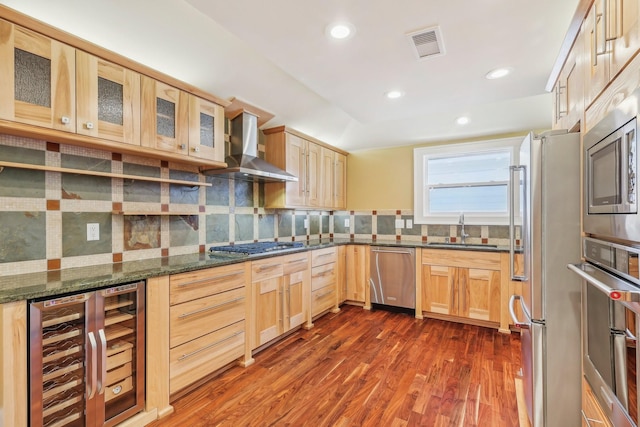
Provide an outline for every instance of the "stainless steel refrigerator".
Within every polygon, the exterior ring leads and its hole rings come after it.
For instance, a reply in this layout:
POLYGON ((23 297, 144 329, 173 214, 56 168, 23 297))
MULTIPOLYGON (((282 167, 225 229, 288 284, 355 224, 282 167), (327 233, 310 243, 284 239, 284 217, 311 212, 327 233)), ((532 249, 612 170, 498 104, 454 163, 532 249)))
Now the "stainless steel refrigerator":
POLYGON ((529 134, 521 144, 519 165, 511 167, 510 203, 511 267, 512 280, 522 280, 522 295, 511 295, 510 310, 514 321, 521 329, 523 383, 528 414, 532 427, 561 427, 581 425, 580 280, 566 268, 567 264, 580 258, 580 134, 563 131, 552 131, 541 135, 529 134), (519 275, 514 271, 515 241, 519 236, 522 248, 523 270, 519 275), (514 305, 520 303, 524 318, 516 319, 514 305), (520 222, 520 236, 515 235, 520 222))

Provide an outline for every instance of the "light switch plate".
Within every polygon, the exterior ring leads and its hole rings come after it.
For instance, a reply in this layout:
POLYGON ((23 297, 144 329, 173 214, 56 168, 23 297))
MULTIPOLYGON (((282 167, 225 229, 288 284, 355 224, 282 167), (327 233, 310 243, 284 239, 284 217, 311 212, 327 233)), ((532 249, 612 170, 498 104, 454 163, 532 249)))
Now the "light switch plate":
POLYGON ((395 222, 395 227, 396 229, 400 229, 404 228, 404 224, 405 224, 403 219, 396 219, 395 222))
POLYGON ((413 228, 413 220, 411 219, 407 219, 406 222, 406 228, 413 228))

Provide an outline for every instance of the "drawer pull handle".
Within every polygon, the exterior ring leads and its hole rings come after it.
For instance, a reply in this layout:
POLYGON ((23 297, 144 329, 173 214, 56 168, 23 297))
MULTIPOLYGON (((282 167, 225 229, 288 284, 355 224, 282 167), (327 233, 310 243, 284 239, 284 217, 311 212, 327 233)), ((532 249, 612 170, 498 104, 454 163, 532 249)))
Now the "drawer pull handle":
POLYGON ((291 261, 286 264, 284 264, 288 266, 295 265, 303 263, 307 263, 307 261, 306 259, 303 259, 299 260, 291 261))
POLYGON ((227 305, 243 300, 244 300, 244 297, 239 297, 222 303, 210 306, 197 310, 179 315, 178 318, 181 319, 188 317, 208 311, 216 309, 221 307, 227 305))
POLYGON ((283 264, 270 264, 266 265, 262 265, 258 267, 258 271, 260 272, 275 268, 280 266, 283 264))
POLYGON ((213 277, 210 277, 194 281, 182 283, 179 284, 180 287, 187 286, 195 285, 214 280, 226 278, 240 275, 244 274, 244 271, 238 271, 240 272, 235 272, 217 276, 213 277))
POLYGON ((210 348, 214 347, 219 344, 229 340, 239 335, 244 333, 244 331, 238 331, 233 334, 227 337, 221 339, 215 342, 201 348, 190 353, 184 354, 178 358, 178 361, 182 361, 210 348))
POLYGON ((312 277, 315 278, 322 277, 333 272, 333 270, 325 270, 314 274, 312 277))

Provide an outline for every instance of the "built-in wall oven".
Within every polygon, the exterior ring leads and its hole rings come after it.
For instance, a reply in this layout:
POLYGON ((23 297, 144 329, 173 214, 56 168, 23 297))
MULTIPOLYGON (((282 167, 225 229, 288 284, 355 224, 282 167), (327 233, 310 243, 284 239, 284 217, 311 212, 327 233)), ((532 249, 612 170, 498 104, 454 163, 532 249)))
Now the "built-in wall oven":
POLYGON ((640 111, 640 88, 621 103, 584 135, 584 203, 583 218, 584 232, 608 240, 621 240, 640 243, 640 215, 638 210, 637 191, 636 187, 638 166, 637 147, 637 116, 640 111))
POLYGON ((638 270, 638 257, 640 249, 619 244, 587 237, 583 239, 583 253, 586 263, 568 266, 583 278, 582 289, 582 331, 583 373, 606 414, 615 427, 634 427, 638 425, 639 404, 637 391, 638 381, 638 349, 636 335, 640 325, 640 278, 638 270))

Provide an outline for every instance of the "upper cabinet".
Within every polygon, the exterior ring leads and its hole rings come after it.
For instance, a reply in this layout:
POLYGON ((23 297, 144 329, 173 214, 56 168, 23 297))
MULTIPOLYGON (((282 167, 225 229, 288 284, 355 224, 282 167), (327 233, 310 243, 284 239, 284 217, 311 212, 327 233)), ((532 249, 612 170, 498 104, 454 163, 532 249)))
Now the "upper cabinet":
POLYGON ((266 160, 278 167, 298 177, 298 182, 289 182, 285 183, 275 182, 265 184, 266 208, 303 208, 342 209, 346 208, 346 159, 347 153, 330 146, 298 132, 284 127, 279 127, 265 130, 266 142, 265 154, 266 160))
POLYGON ((187 154, 188 150, 189 123, 188 116, 188 93, 148 77, 142 75, 142 95, 141 99, 142 109, 142 116, 141 145, 172 153, 187 154))
POLYGON ((75 94, 75 49, 71 47, 4 20, 0 20, 0 118, 12 121, 68 132, 75 132, 76 109, 75 94))
POLYGON ((224 108, 232 103, 213 96, 163 74, 38 22, 0 5, 3 17, 0 21, 0 132, 58 142, 211 167, 224 167, 224 108), (37 27, 38 33, 28 29, 37 27))
POLYGON ((77 118, 76 129, 78 134, 96 137, 133 145, 140 145, 140 74, 82 51, 76 51, 77 118))
POLYGON ((553 129, 571 129, 575 127, 577 123, 581 122, 584 111, 584 92, 585 70, 584 37, 577 37, 563 67, 559 77, 553 89, 553 129))
POLYGON ((640 30, 639 21, 640 15, 639 0, 595 0, 584 20, 582 36, 586 49, 589 65, 585 85, 585 104, 590 105, 611 80, 613 80, 626 65, 635 55, 640 47, 640 30))

